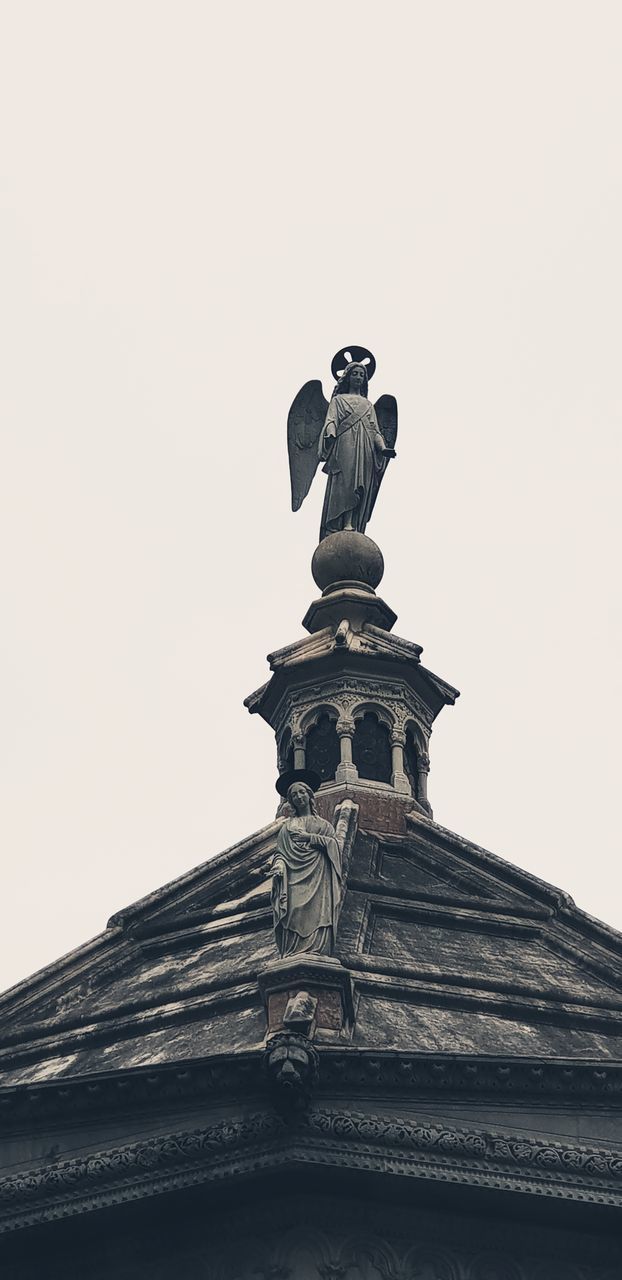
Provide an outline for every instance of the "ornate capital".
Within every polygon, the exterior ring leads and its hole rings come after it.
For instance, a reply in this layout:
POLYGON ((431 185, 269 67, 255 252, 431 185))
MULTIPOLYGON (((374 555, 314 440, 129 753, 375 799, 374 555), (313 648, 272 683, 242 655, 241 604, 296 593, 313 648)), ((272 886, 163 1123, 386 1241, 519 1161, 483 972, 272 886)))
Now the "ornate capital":
POLYGON ((391 746, 398 746, 404 748, 406 744, 406 735, 400 728, 394 728, 391 734, 391 746))
POLYGON ((353 737, 355 730, 355 723, 353 719, 346 717, 338 719, 336 726, 337 733, 339 737, 353 737))

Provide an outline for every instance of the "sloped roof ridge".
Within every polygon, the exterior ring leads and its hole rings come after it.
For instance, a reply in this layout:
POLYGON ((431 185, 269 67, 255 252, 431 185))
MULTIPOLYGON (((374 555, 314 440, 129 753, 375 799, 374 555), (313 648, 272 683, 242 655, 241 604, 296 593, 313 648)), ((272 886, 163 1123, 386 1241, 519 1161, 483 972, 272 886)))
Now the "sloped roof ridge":
POLYGON ((423 838, 427 837, 449 846, 448 852, 459 851, 466 854, 497 877, 504 879, 517 888, 553 904, 558 909, 578 910, 570 894, 558 887, 485 848, 415 811, 406 814, 407 824, 410 829, 407 835, 421 834, 423 838))
MULTIPOLYGON (((622 957, 622 932, 578 907, 573 898, 568 892, 481 846, 419 813, 413 811, 405 815, 410 832, 403 838, 406 844, 410 835, 414 835, 418 827, 422 836, 435 837, 449 845, 449 852, 457 849, 475 857, 483 869, 488 868, 491 873, 504 879, 513 886, 552 904, 559 916, 577 924, 597 942, 615 949, 622 957)), ((387 837, 391 842, 401 839, 392 835, 387 837)))
POLYGON ((280 828, 283 820, 279 818, 221 852, 205 860, 192 869, 113 914, 108 921, 108 928, 118 925, 125 927, 130 921, 149 912, 152 908, 161 907, 182 889, 192 890, 206 875, 210 879, 224 869, 247 855, 261 845, 267 844, 280 828))
POLYGON ((0 994, 0 1011, 7 1011, 29 997, 36 998, 48 982, 55 980, 60 981, 70 971, 77 980, 83 972, 90 972, 90 962, 101 955, 105 956, 124 935, 127 925, 162 907, 181 890, 192 891, 203 878, 209 882, 237 861, 245 860, 253 850, 259 851, 269 843, 283 822, 278 819, 203 862, 140 899, 115 913, 108 920, 106 928, 92 938, 52 961, 0 994))
POLYGON ((85 963, 84 970, 86 971, 86 964, 101 953, 105 954, 113 948, 115 942, 122 936, 123 930, 119 927, 110 927, 29 975, 0 994, 0 1011, 5 1011, 9 1007, 24 998, 41 994, 41 989, 50 978, 62 978, 66 971, 73 969, 76 978, 80 977, 82 969, 76 969, 76 962, 82 959, 85 963))

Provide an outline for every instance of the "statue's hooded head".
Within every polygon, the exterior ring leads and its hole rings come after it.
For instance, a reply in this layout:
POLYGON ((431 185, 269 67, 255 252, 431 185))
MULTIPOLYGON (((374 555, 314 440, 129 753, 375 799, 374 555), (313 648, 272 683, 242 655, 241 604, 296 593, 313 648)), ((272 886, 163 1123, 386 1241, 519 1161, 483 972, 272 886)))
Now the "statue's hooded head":
POLYGON ((333 395, 344 394, 355 392, 367 398, 368 394, 368 373, 365 365, 357 362, 351 362, 346 367, 341 376, 338 380, 334 390, 333 395), (354 370, 362 371, 363 377, 360 379, 355 377, 353 386, 352 379, 352 374, 354 370))

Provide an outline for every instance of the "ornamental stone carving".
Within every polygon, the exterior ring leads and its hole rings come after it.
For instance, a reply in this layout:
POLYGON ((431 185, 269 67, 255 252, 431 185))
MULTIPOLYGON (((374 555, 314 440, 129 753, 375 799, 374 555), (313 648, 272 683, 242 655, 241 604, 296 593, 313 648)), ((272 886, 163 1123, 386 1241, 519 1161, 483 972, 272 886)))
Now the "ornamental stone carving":
POLYGON ((368 398, 368 385, 377 364, 371 352, 365 348, 352 346, 335 354, 330 369, 336 381, 330 402, 326 401, 319 380, 308 381, 298 393, 289 410, 287 431, 293 511, 298 510, 307 494, 319 463, 328 477, 320 530, 320 541, 340 530, 364 532, 373 510, 382 479, 391 458, 395 457, 395 444, 397 433, 397 404, 394 396, 384 394, 373 405, 368 398))
POLYGON ((337 926, 342 903, 344 878, 358 810, 350 800, 344 801, 336 811, 336 826, 318 815, 313 792, 320 780, 306 770, 294 770, 292 774, 282 775, 277 785, 293 811, 280 828, 272 866, 272 902, 276 945, 281 957, 303 954, 333 956, 337 926))
POLYGON ((272 1036, 269 1040, 265 1052, 265 1071, 273 1093, 274 1100, 278 1110, 285 1113, 302 1110, 308 1103, 313 1087, 317 1080, 319 1061, 317 1051, 307 1035, 291 1031, 285 1031, 272 1036))
MULTIPOLYGON (((366 714, 372 713, 388 729, 393 756, 391 767, 384 770, 384 781, 406 796, 414 792, 404 761, 407 731, 411 733, 416 747, 420 777, 413 796, 429 811, 425 783, 421 776, 429 770, 428 744, 431 728, 431 714, 410 688, 402 682, 369 676, 353 677, 339 676, 328 680, 322 685, 310 685, 288 691, 284 697, 275 720, 278 741, 294 751, 294 763, 296 768, 315 767, 314 761, 308 758, 306 747, 322 716, 329 716, 340 744, 340 759, 335 759, 328 776, 324 773, 321 780, 345 784, 356 783, 359 779, 359 772, 353 759, 353 741, 356 748, 355 734, 366 714)), ((280 745, 279 758, 283 765, 286 753, 280 745)), ((317 753, 314 738, 313 757, 317 753)))

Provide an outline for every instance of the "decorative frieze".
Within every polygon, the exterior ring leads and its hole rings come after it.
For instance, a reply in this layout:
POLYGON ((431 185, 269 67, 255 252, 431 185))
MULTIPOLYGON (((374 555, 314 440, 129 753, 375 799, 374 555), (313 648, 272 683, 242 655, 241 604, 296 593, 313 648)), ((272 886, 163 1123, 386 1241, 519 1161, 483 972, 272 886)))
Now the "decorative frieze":
POLYGON ((622 1206, 622 1154, 617 1150, 541 1140, 482 1129, 433 1124, 403 1116, 354 1111, 347 1107, 317 1107, 297 1113, 293 1127, 274 1107, 242 1117, 226 1117, 199 1129, 159 1135, 120 1147, 92 1152, 0 1179, 0 1231, 151 1195, 274 1168, 283 1169, 289 1159, 296 1168, 304 1165, 368 1171, 429 1179, 576 1201, 622 1206))
POLYGON ((297 768, 311 767, 306 749, 307 737, 324 715, 335 725, 340 744, 340 759, 333 776, 336 782, 344 784, 357 783, 360 773, 353 759, 352 743, 358 726, 370 711, 389 730, 392 755, 390 785, 401 794, 412 795, 412 787, 405 765, 406 733, 410 732, 417 751, 418 774, 416 797, 427 811, 427 779, 422 776, 429 771, 428 745, 432 721, 432 712, 405 682, 370 676, 355 677, 339 675, 322 683, 288 689, 283 696, 274 719, 274 725, 280 747, 279 758, 283 760, 285 743, 294 750, 294 763, 297 768))

